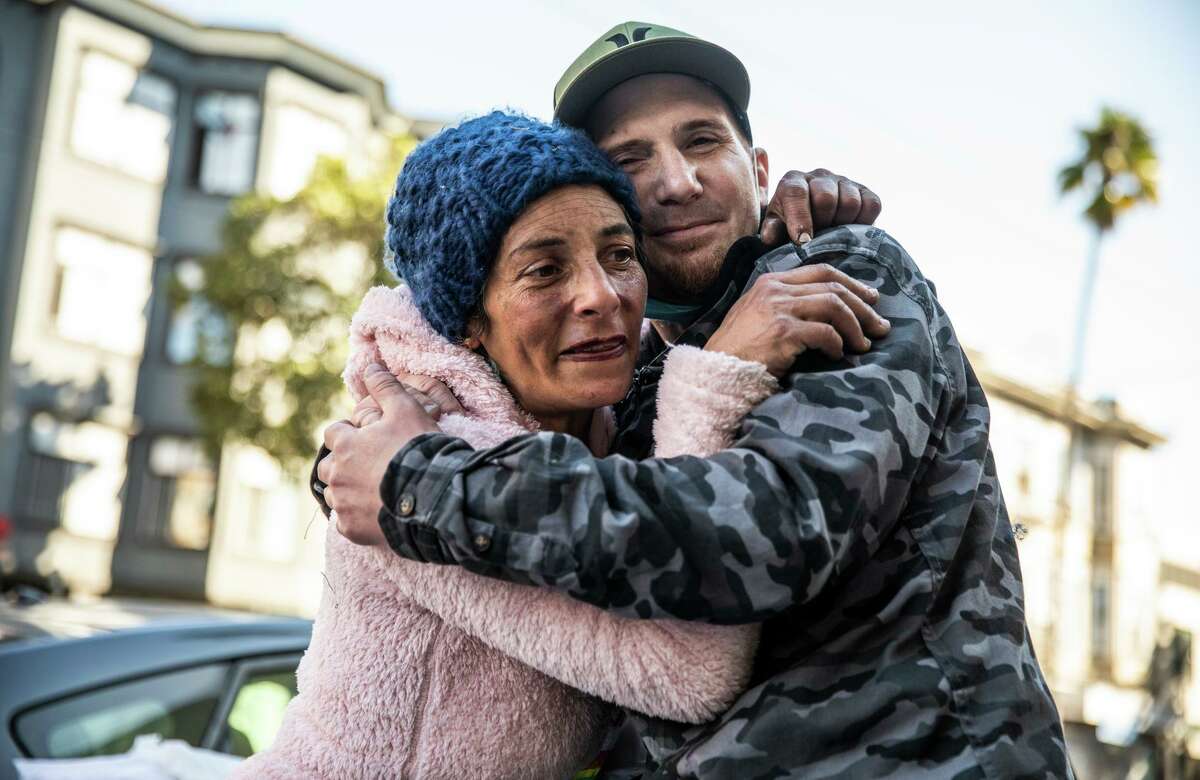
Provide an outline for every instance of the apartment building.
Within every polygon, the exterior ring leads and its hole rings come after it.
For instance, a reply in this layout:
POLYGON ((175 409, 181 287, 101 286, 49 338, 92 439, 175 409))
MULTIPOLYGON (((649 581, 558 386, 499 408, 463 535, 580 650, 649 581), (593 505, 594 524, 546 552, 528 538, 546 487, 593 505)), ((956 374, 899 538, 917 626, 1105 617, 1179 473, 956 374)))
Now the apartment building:
POLYGON ((193 290, 204 272, 200 258, 216 250, 229 200, 254 188, 286 199, 303 185, 319 154, 357 158, 382 144, 387 133, 428 132, 390 109, 378 77, 282 34, 198 25, 138 0, 0 0, 0 441, 0 514, 10 518, 20 575, 57 577, 74 592, 121 592, 245 602, 244 592, 254 592, 254 606, 294 612, 315 601, 306 575, 319 568, 321 533, 303 536, 311 506, 268 456, 249 448, 230 448, 211 464, 195 440, 196 424, 188 405, 189 363, 200 350, 214 351, 222 324, 199 299, 171 300, 171 281, 193 290))
POLYGON ((992 414, 991 441, 1011 521, 1017 526, 1028 622, 1039 659, 1053 688, 1079 775, 1100 780, 1142 776, 1174 779, 1200 776, 1200 660, 1191 648, 1200 633, 1200 574, 1171 560, 1172 553, 1154 535, 1160 519, 1153 517, 1154 461, 1150 452, 1165 439, 1122 414, 1116 402, 1070 403, 1062 393, 1039 390, 988 370, 985 359, 975 354, 972 359, 987 394, 992 414), (1059 488, 1072 429, 1076 436, 1066 514, 1059 507, 1059 488), (1164 767, 1160 750, 1170 754, 1176 768, 1164 767))

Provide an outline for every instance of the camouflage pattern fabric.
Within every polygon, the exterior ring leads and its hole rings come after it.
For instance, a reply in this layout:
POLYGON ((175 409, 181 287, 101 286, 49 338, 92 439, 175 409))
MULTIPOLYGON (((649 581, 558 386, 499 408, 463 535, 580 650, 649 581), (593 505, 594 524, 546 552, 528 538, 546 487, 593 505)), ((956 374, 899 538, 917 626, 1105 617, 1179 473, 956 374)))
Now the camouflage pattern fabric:
MULTIPOLYGON (((459 565, 477 573, 566 591, 574 597, 624 614, 732 623, 765 621, 752 685, 721 718, 696 728, 661 722, 643 723, 656 777, 755 778, 1073 778, 1059 716, 1032 649, 1025 619, 1018 555, 988 443, 989 415, 986 399, 932 287, 898 243, 876 227, 843 226, 822 234, 801 249, 783 247, 759 259, 756 274, 824 261, 880 289, 879 310, 893 328, 868 354, 835 362, 805 355, 777 393, 746 416, 734 447, 708 458, 635 459, 646 452, 659 359, 644 365, 621 413, 620 453, 596 460, 581 442, 564 434, 531 434, 478 453, 445 434, 424 434, 397 453, 382 486, 386 504, 380 522, 395 552, 415 560, 459 565)), ((700 345, 711 335, 742 287, 734 284, 680 341, 700 345)))

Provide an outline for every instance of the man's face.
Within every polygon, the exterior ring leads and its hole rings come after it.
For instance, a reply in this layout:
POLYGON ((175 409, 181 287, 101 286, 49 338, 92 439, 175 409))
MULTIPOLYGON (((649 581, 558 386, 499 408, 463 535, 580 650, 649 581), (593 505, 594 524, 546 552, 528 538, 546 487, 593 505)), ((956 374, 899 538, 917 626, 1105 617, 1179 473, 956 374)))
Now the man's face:
POLYGON ((765 151, 747 148, 723 99, 711 88, 693 77, 676 74, 651 74, 629 79, 608 92, 592 109, 586 128, 593 139, 632 179, 641 206, 651 294, 664 299, 683 302, 695 297, 717 278, 727 250, 738 238, 757 232, 761 207, 767 196, 767 160, 765 151))

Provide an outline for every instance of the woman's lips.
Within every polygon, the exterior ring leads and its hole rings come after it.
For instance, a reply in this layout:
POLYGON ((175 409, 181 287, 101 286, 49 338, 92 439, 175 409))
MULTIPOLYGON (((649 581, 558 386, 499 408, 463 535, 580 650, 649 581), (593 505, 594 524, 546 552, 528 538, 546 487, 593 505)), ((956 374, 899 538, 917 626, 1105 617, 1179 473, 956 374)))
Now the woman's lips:
POLYGON ((627 352, 628 346, 627 339, 622 335, 608 338, 591 340, 574 345, 561 353, 560 358, 578 362, 594 362, 611 360, 622 356, 627 352))

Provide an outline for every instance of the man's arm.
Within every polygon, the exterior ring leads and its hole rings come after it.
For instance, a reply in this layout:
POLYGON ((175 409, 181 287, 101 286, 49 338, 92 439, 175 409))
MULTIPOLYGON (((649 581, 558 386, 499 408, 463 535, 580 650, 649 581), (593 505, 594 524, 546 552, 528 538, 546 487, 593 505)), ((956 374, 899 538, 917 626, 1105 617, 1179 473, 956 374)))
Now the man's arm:
POLYGON ((788 376, 784 391, 768 399, 746 418, 734 447, 707 458, 681 457, 635 461, 623 457, 593 458, 582 443, 566 435, 540 434, 517 438, 490 450, 475 452, 459 440, 440 434, 420 435, 394 457, 381 487, 385 500, 380 523, 391 547, 402 555, 419 560, 457 564, 478 573, 561 589, 582 600, 630 615, 740 622, 761 620, 814 597, 842 572, 872 555, 901 513, 929 445, 941 433, 948 379, 940 358, 939 339, 954 340, 928 286, 902 249, 878 230, 867 233, 874 241, 854 240, 858 234, 839 229, 800 251, 808 259, 819 259, 879 288, 878 312, 892 322, 892 332, 869 353, 788 376))

